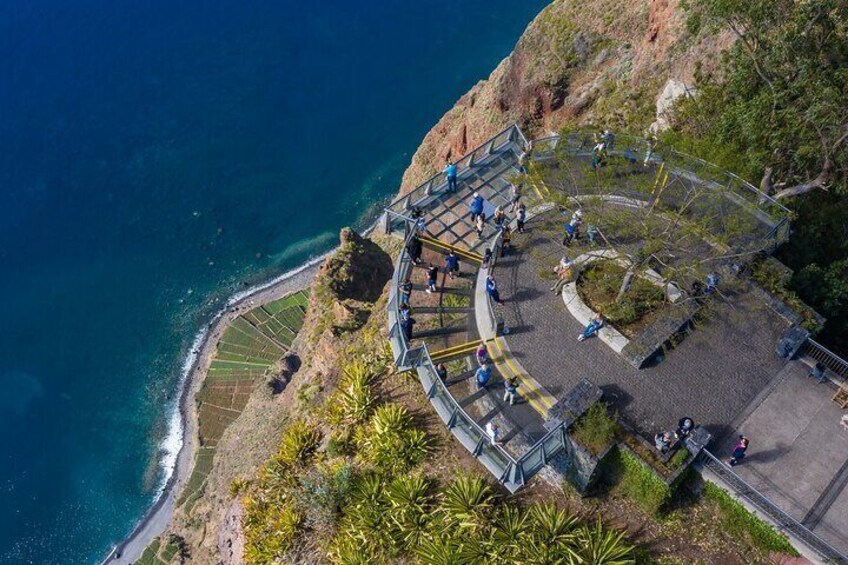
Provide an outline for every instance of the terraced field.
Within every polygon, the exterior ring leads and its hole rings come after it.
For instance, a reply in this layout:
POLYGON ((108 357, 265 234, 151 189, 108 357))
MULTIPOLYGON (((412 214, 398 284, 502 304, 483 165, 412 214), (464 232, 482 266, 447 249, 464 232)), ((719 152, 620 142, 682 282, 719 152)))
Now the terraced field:
POLYGON ((211 362, 209 372, 197 397, 199 420, 199 434, 200 448, 195 460, 195 468, 183 493, 177 502, 177 506, 187 505, 186 510, 190 512, 195 502, 202 494, 218 442, 227 428, 241 413, 255 387, 263 382, 268 375, 276 372, 278 363, 287 352, 302 326, 308 303, 308 291, 299 291, 281 299, 256 308, 239 316, 225 330, 218 344, 216 353, 211 362))

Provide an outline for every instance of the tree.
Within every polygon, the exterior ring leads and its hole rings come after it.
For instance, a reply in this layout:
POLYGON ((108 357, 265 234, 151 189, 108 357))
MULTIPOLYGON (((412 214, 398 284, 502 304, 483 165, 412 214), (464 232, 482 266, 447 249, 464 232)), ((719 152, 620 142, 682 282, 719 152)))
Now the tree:
POLYGON ((848 4, 842 0, 799 1, 795 0, 690 0, 683 5, 688 12, 691 32, 728 30, 737 40, 727 54, 721 76, 698 76, 700 99, 683 102, 676 127, 687 133, 699 135, 707 144, 716 143, 733 148, 748 173, 759 175, 761 189, 779 199, 797 196, 819 189, 848 192, 848 96, 848 4))

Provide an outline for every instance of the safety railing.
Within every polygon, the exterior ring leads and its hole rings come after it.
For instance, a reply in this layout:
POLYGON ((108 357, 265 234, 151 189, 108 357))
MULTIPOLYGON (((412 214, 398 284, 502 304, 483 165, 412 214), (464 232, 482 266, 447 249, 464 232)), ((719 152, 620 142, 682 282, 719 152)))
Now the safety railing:
POLYGON ((835 375, 844 384, 848 383, 848 362, 812 339, 808 338, 802 347, 801 354, 809 357, 819 363, 821 363, 835 375))
POLYGON ((789 515, 773 502, 745 481, 729 467, 704 448, 702 462, 704 466, 717 475, 723 481, 739 496, 743 498, 765 515, 775 524, 779 530, 790 534, 802 542, 819 555, 828 563, 848 564, 848 555, 836 549, 789 515))
POLYGON ((572 422, 563 422, 538 441, 524 454, 516 459, 499 444, 493 443, 486 432, 461 406, 438 375, 426 344, 411 348, 401 328, 400 315, 401 296, 400 285, 408 277, 413 265, 406 246, 414 234, 413 220, 407 219, 406 234, 403 247, 396 261, 387 308, 389 339, 396 367, 401 370, 416 370, 420 382, 431 404, 439 417, 461 444, 502 484, 511 492, 515 492, 556 455, 567 448, 565 438, 566 428, 572 422))
MULTIPOLYGON (((448 187, 446 177, 442 171, 434 175, 408 193, 396 199, 386 207, 385 228, 387 233, 392 233, 398 228, 402 227, 403 220, 409 218, 411 209, 424 207, 433 200, 447 193, 448 187)), ((530 146, 521 130, 515 125, 511 125, 486 141, 456 162, 457 168, 457 184, 462 185, 473 173, 474 168, 488 161, 490 157, 498 155, 502 151, 512 147, 517 147, 523 152, 528 150, 530 146)))
MULTIPOLYGON (((742 205, 768 227, 759 239, 764 244, 758 247, 771 252, 788 239, 790 234, 789 210, 772 197, 738 176, 702 159, 672 149, 659 153, 646 139, 627 135, 615 135, 607 146, 607 154, 623 158, 633 164, 640 163, 664 164, 665 170, 671 178, 681 178, 711 189, 716 194, 728 197, 738 205, 742 205)), ((531 161, 543 161, 556 158, 564 159, 578 157, 589 158, 599 141, 596 135, 585 132, 572 132, 531 141, 531 161)), ((651 201, 659 197, 652 194, 640 195, 651 201)))

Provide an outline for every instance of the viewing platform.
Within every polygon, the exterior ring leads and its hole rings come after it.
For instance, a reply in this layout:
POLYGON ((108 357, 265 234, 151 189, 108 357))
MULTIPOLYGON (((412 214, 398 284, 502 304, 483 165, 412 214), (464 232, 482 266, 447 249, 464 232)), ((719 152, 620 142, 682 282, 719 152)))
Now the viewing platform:
MULTIPOLYGON (((643 139, 621 137, 607 144, 600 164, 592 135, 578 134, 528 141, 517 126, 511 126, 458 161, 457 189, 452 192, 440 173, 385 208, 384 229, 404 239, 404 248, 397 259, 388 306, 389 337, 396 365, 400 370, 415 370, 436 412, 455 436, 502 485, 514 493, 551 462, 559 472, 578 474, 583 487, 595 480, 598 458, 589 466, 570 428, 591 405, 602 400, 614 410, 641 450, 653 451, 653 435, 674 428, 680 417, 691 417, 699 427, 697 438, 712 442, 723 455, 736 435, 744 432, 756 446, 772 445, 770 454, 757 456, 753 446, 746 465, 730 470, 693 438, 680 443, 683 450, 715 471, 715 478, 823 556, 842 559, 848 547, 848 528, 839 528, 848 518, 848 433, 825 455, 804 450, 804 460, 787 456, 780 439, 795 424, 781 421, 783 396, 794 387, 802 390, 806 408, 819 414, 798 430, 815 434, 807 440, 825 443, 828 424, 842 409, 830 399, 845 385, 848 363, 827 351, 828 382, 819 386, 804 376, 810 365, 826 356, 803 328, 803 319, 746 276, 751 261, 768 255, 790 237, 789 210, 744 181, 703 161, 671 151, 665 156, 651 152, 643 139), (583 302, 585 290, 577 279, 596 261, 615 261, 623 272, 633 264, 636 277, 658 289, 660 305, 624 327, 610 325, 602 336, 577 341, 593 309, 583 302), (596 235, 563 242, 564 227, 578 210, 600 220, 596 235), (664 251, 646 259, 646 241, 662 230, 680 230, 664 251), (556 267, 564 254, 575 260, 574 279, 553 293, 556 267), (476 386, 477 348, 485 344, 493 376, 483 389, 476 386), (480 236, 470 218, 469 201, 475 193, 484 198, 485 225, 480 236), (514 184, 523 183, 519 198, 528 211, 524 234, 515 231, 514 184), (490 217, 498 206, 506 212, 505 224, 512 228, 510 245, 504 251, 503 232, 490 217), (699 288, 705 269, 722 274, 718 291, 705 294, 699 288), (454 278, 445 272, 445 255, 452 250, 459 257, 460 271, 454 278), (515 378, 519 384, 516 404, 506 402, 504 380, 515 378), (402 283, 413 283, 408 312, 403 310, 402 283), (434 291, 427 292, 429 267, 440 268, 434 291), (502 305, 487 290, 487 276, 494 278, 502 305), (804 474, 804 463, 817 465, 814 476, 804 474), (416 240, 422 244, 418 258, 409 256, 416 240), (443 380, 437 370, 442 363, 448 374, 443 380)), ((662 478, 673 485, 682 468, 662 478)), ((658 462, 670 459, 654 452, 658 462)))

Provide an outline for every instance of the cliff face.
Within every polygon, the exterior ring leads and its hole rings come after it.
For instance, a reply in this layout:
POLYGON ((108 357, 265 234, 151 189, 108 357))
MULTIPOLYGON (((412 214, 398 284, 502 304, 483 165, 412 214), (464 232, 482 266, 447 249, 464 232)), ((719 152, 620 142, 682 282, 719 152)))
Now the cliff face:
POLYGON ((655 102, 669 78, 691 84, 698 64, 706 71, 715 70, 719 52, 729 44, 730 37, 698 37, 688 34, 685 28, 685 15, 676 0, 555 0, 529 25, 510 56, 503 60, 487 79, 476 84, 428 133, 403 177, 401 192, 408 191, 442 168, 446 158, 458 158, 511 123, 518 123, 527 135, 535 137, 569 126, 596 126, 617 130, 642 131, 656 119, 655 102))

